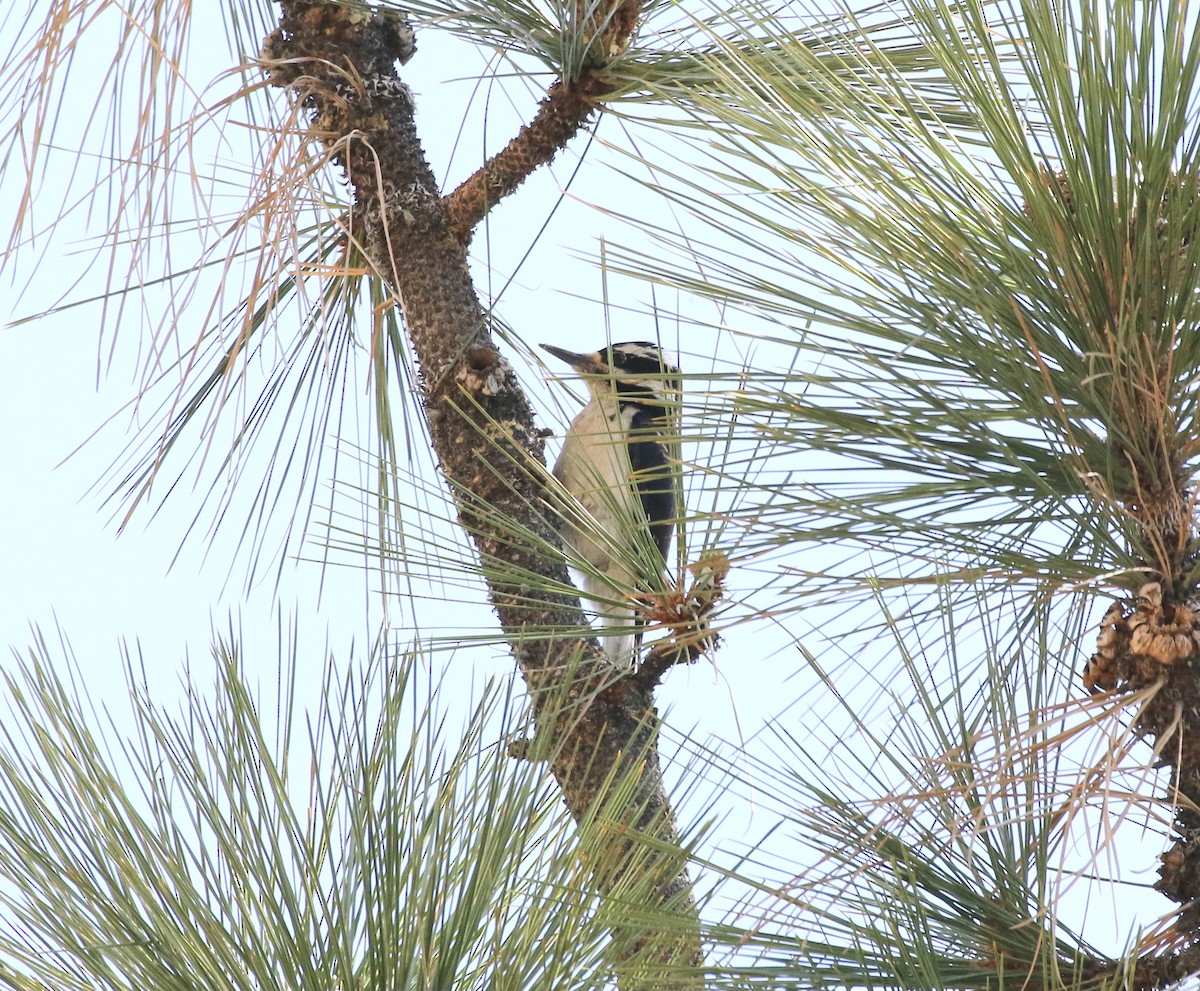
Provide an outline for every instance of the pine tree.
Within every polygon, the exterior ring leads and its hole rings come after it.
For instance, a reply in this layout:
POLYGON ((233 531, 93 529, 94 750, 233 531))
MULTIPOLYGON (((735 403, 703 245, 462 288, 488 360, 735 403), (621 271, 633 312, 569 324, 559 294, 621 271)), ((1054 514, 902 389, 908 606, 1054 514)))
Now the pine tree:
MULTIPOLYGON (((117 23, 116 102, 133 100, 132 136, 116 125, 93 203, 112 203, 109 313, 137 296, 164 255, 177 307, 147 327, 147 394, 169 397, 108 481, 129 515, 154 504, 168 468, 235 432, 221 455, 252 490, 250 520, 282 515, 289 550, 309 536, 322 450, 370 388, 373 534, 323 533, 328 550, 365 543, 391 594, 423 576, 485 592, 523 685, 487 686, 459 741, 447 738, 436 685, 422 683, 416 657, 383 641, 361 662, 334 653, 318 711, 302 713, 285 677, 277 742, 230 634, 217 642, 215 693, 173 717, 131 682, 138 735, 115 749, 40 641, 8 683, 13 719, 0 755, 0 870, 7 882, 2 974, 13 987, 623 987, 1167 987, 1198 973, 1198 762, 1190 743, 1200 639, 1195 490, 1200 43, 1191 3, 923 0, 841 14, 771 6, 423 1, 401 6, 298 0, 221 5, 242 64, 240 86, 195 108, 185 72, 189 36, 212 27, 185 4, 76 2, 21 24, 4 75, 12 138, 27 176, 6 261, 37 241, 29 206, 44 192, 38 160, 66 136, 53 128, 57 88, 110 19, 117 23), (571 181, 612 220, 597 263, 607 284, 643 286, 649 300, 596 300, 618 341, 628 308, 650 307, 687 373, 677 419, 686 484, 675 562, 661 589, 628 589, 649 624, 644 663, 627 676, 604 661, 567 570, 529 368, 548 327, 505 322, 503 292, 480 292, 481 236, 501 240, 536 177, 587 142, 602 143, 609 179, 584 155, 571 181), (537 91, 529 120, 450 189, 428 164, 416 104, 445 98, 408 85, 425 36, 443 32, 496 55, 486 77, 537 91), (656 694, 696 661, 753 683, 772 704, 763 724, 734 746, 663 725, 656 694), (242 208, 180 269, 169 254, 186 190, 214 216, 212 189, 180 161, 210 123, 247 157, 242 208), (679 824, 733 811, 753 802, 757 840, 679 824), (759 680, 777 650, 802 670, 795 690, 759 680), (1112 894, 1140 881, 1156 856, 1159 907, 1112 894), (182 339, 184 306, 208 289, 199 338, 182 339), (1105 897, 1119 936, 1104 936, 1093 906, 1105 897), (673 743, 674 789, 664 783, 662 741, 673 743), (265 367, 260 393, 244 394, 250 367, 265 367)), ((264 540, 250 538, 251 575, 271 563, 264 540)))

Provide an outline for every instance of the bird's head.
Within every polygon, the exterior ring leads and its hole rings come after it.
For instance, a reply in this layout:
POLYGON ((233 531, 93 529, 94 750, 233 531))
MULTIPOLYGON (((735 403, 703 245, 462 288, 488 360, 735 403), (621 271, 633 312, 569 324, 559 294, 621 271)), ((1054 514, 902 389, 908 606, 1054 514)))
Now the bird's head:
POLYGON ((650 405, 661 405, 674 400, 680 388, 680 369, 666 360, 658 346, 648 342, 628 342, 613 344, 592 353, 577 353, 542 343, 542 348, 566 363, 584 379, 593 395, 615 394, 620 401, 650 405))

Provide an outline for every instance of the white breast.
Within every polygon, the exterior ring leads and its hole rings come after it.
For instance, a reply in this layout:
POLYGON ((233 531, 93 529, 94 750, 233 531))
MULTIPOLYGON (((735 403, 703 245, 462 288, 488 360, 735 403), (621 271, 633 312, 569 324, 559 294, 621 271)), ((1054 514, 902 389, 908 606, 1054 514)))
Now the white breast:
MULTIPOLYGON (((553 473, 590 516, 591 520, 568 519, 564 529, 564 538, 581 558, 607 573, 617 559, 629 556, 630 534, 637 532, 643 511, 631 481, 631 469, 625 443, 627 425, 620 421, 632 417, 632 409, 618 414, 615 403, 592 400, 574 420, 554 469, 553 473)), ((633 575, 628 573, 627 581, 632 583, 633 575)))
MULTIPOLYGON (((642 507, 631 480, 631 468, 625 443, 631 409, 621 414, 614 399, 605 396, 607 401, 593 399, 574 420, 552 472, 577 502, 561 508, 563 539, 575 556, 595 568, 595 572, 583 570, 584 591, 605 626, 632 628, 634 612, 625 600, 637 589, 636 568, 631 536, 644 526, 642 507)), ((626 667, 632 664, 634 639, 632 633, 607 637, 604 648, 614 662, 626 667)))

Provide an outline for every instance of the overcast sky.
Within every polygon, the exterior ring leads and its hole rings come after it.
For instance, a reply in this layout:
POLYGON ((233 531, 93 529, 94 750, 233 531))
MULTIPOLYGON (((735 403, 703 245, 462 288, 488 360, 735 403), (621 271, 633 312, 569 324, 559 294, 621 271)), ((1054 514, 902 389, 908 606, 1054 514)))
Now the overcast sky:
MULTIPOLYGON (((48 639, 69 638, 93 696, 119 698, 125 693, 119 644, 139 645, 156 691, 164 698, 177 691, 185 658, 194 668, 206 662, 213 632, 239 627, 247 648, 247 665, 267 683, 276 676, 278 624, 299 622, 303 646, 300 660, 315 687, 327 647, 339 656, 364 648, 383 630, 402 643, 411 637, 411 605, 383 592, 369 567, 340 554, 334 567, 288 559, 247 587, 245 555, 235 553, 241 527, 228 524, 212 543, 203 530, 187 535, 202 501, 190 474, 157 516, 143 507, 119 535, 120 503, 104 504, 105 490, 94 490, 126 443, 134 414, 121 411, 134 396, 145 343, 140 306, 131 306, 117 334, 100 332, 100 308, 93 304, 0 330, 0 364, 6 379, 0 394, 0 463, 0 640, 23 654, 37 626, 48 639), (114 414, 114 421, 90 442, 91 434, 114 414)), ((497 210, 474 244, 476 280, 487 298, 516 273, 500 304, 501 315, 527 339, 586 351, 612 340, 669 339, 678 328, 663 327, 649 311, 646 287, 603 278, 585 255, 599 253, 600 238, 628 237, 624 227, 569 194, 541 232, 587 141, 580 136, 570 151, 497 210), (615 304, 607 316, 598 299, 604 294, 615 304)), ((780 698, 797 699, 811 675, 794 649, 777 653, 766 623, 750 636, 734 629, 718 661, 671 673, 660 699, 680 728, 740 740, 758 733, 768 717, 780 715, 780 698)), ((459 180, 480 157, 479 126, 460 135, 462 110, 483 68, 482 56, 426 31, 405 75, 417 93, 418 124, 436 174, 459 180), (455 164, 446 165, 457 140, 455 164)), ((63 222, 47 255, 27 254, 0 291, 0 319, 22 319, 63 300, 87 299, 103 291, 104 264, 74 282, 93 248, 98 219, 78 210, 63 222)), ((467 707, 474 678, 510 673, 512 660, 492 646, 458 654, 439 653, 431 663, 467 665, 471 677, 455 679, 467 707)), ((426 633, 491 624, 491 613, 449 601, 443 611, 424 599, 418 607, 426 633)), ((601 167, 597 146, 574 194, 601 205, 611 189, 629 197, 632 186, 601 167)), ((515 109, 496 91, 486 106, 487 131, 493 144, 507 139, 532 109, 533 97, 515 109)), ((539 396, 547 426, 561 432, 570 414, 569 398, 552 401, 541 370, 519 365, 524 381, 539 396)), ((201 89, 229 67, 221 45, 195 52, 190 74, 201 89)), ((690 330, 682 362, 686 371, 708 371, 695 357, 713 349, 715 338, 690 330)), ((800 727, 812 718, 814 731, 834 704, 827 699, 819 712, 797 706, 784 717, 800 727)), ((64 184, 77 162, 66 153, 56 160, 50 181, 64 184)), ((10 178, 0 189, 6 219, 18 190, 10 178)), ((874 682, 875 671, 862 670, 862 681, 886 706, 890 701, 874 682)), ((8 49, 15 25, 10 17, 0 30, 0 52, 8 49)), ((790 636, 803 636, 809 619, 796 613, 790 636)), ((732 835, 741 836, 754 811, 746 807, 732 835)), ((155 293, 149 292, 146 320, 155 320, 155 293)), ((365 380, 351 404, 369 402, 365 380)), ((828 654, 833 666, 849 661, 834 648, 828 654)), ((308 557, 320 554, 319 541, 307 545, 308 557)))

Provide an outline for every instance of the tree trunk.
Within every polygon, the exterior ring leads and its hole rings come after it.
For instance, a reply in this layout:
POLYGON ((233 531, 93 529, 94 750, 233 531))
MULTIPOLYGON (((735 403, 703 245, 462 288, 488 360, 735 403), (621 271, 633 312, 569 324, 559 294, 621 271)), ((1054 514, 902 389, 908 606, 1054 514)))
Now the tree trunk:
POLYGON ((432 446, 457 503, 459 519, 476 543, 494 608, 532 695, 538 740, 522 748, 523 756, 548 760, 574 819, 612 932, 620 984, 626 988, 703 986, 698 916, 683 857, 671 851, 678 833, 660 774, 652 679, 621 675, 577 632, 552 637, 546 632, 587 627, 577 596, 547 592, 550 583, 570 587, 563 560, 543 553, 545 544, 560 545, 537 466, 544 466, 543 438, 511 366, 498 352, 469 274, 465 247, 423 155, 415 128, 411 95, 396 71, 414 52, 413 32, 401 14, 381 10, 373 13, 314 0, 281 0, 281 24, 264 44, 263 57, 273 84, 291 89, 311 115, 312 129, 349 178, 354 194, 353 221, 379 274, 393 289, 419 369, 432 446), (661 925, 622 923, 621 903, 632 899, 640 909, 669 905, 661 925), (677 976, 664 984, 665 965, 677 976))

